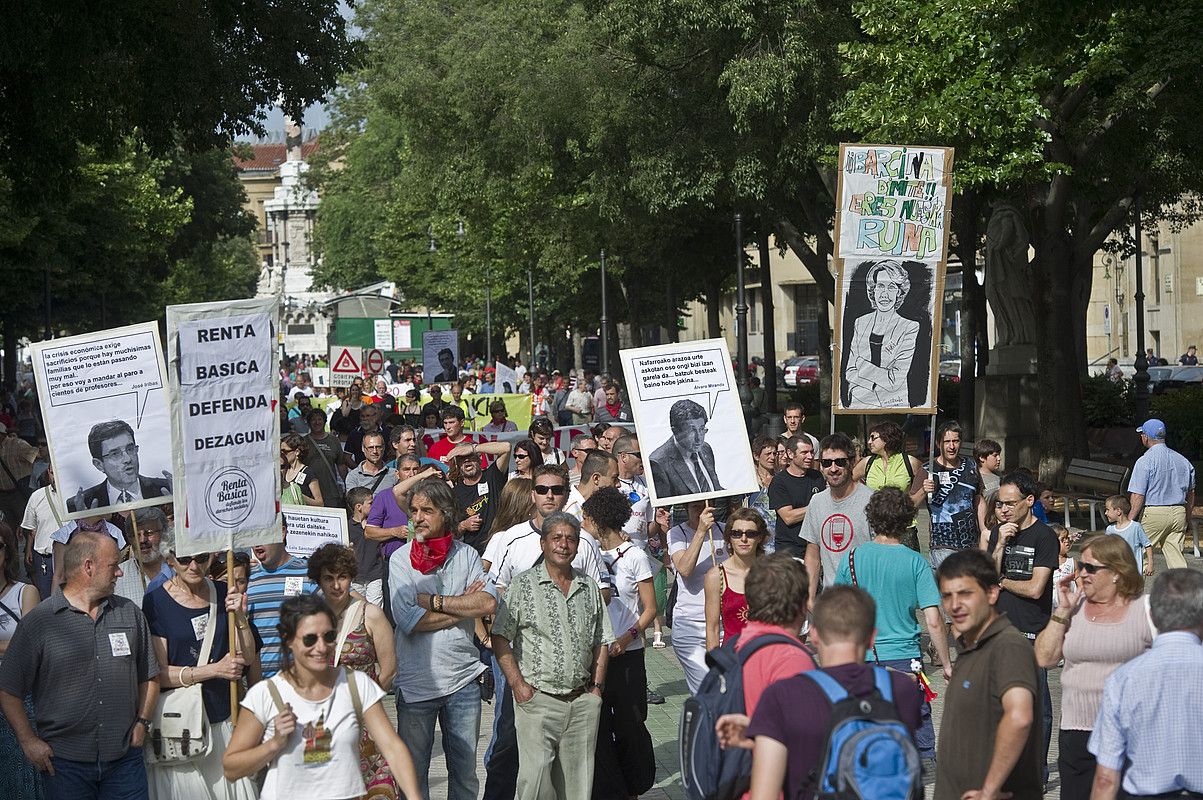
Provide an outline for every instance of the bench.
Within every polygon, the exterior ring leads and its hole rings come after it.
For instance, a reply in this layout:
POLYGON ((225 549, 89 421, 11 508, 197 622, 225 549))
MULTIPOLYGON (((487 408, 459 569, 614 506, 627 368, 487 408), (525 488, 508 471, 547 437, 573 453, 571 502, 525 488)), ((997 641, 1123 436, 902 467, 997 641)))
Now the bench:
POLYGON ((1091 518, 1091 531, 1100 530, 1097 525, 1097 506, 1109 496, 1121 493, 1126 486, 1130 473, 1130 468, 1121 465, 1084 459, 1072 459, 1065 475, 1063 489, 1054 489, 1054 494, 1064 498, 1064 525, 1070 527, 1070 509, 1071 503, 1077 510, 1082 502, 1088 505, 1091 518))

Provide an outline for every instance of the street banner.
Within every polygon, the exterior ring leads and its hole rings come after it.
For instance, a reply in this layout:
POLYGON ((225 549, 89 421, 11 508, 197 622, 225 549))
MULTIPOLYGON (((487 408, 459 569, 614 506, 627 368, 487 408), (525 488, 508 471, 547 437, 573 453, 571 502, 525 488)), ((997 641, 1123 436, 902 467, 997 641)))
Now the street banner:
POLYGON ((279 452, 280 428, 277 348, 278 298, 172 306, 167 309, 169 364, 175 465, 176 553, 182 556, 281 541, 279 506, 279 452))
POLYGON ((156 323, 145 323, 31 344, 32 363, 57 492, 53 495, 60 518, 73 519, 168 503, 172 500, 173 465, 166 371, 156 323))
MULTIPOLYGON (((553 428, 552 447, 568 453, 572 440, 583 435, 592 435, 589 425, 581 424, 553 428)), ((513 432, 500 433, 464 432, 469 441, 480 443, 502 441, 513 444, 529 437, 526 429, 513 432)), ((437 429, 426 429, 422 434, 422 441, 426 449, 445 436, 444 431, 437 429)), ((635 426, 631 423, 612 423, 631 431, 635 433, 635 426)))
POLYGON ((890 413, 935 414, 939 348, 949 231, 954 151, 950 148, 897 145, 842 145, 841 149, 836 224, 836 273, 834 374, 832 406, 835 413, 877 414, 890 413))
POLYGON ((423 331, 422 337, 423 363, 422 362, 423 382, 428 385, 437 383, 442 384, 452 383, 459 380, 458 365, 459 361, 458 330, 423 331))
POLYGON ((312 506, 302 506, 285 504, 280 507, 287 533, 285 544, 287 552, 293 556, 306 559, 322 546, 329 543, 349 545, 347 518, 346 510, 342 508, 331 508, 312 506))
POLYGON ((330 349, 329 363, 331 388, 347 388, 351 386, 355 379, 362 377, 363 369, 363 351, 362 347, 334 345, 330 349))
POLYGON ((759 491, 743 412, 740 404, 730 356, 724 339, 713 339, 622 350, 619 354, 638 433, 647 482, 653 503, 658 506, 759 491))

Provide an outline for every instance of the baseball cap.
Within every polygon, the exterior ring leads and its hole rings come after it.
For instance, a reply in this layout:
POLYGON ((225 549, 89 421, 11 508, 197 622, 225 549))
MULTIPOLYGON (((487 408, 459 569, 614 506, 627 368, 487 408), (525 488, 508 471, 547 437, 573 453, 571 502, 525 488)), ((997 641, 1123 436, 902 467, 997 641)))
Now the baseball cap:
POLYGON ((1166 428, 1165 423, 1158 419, 1152 418, 1142 423, 1144 424, 1137 428, 1137 432, 1145 435, 1154 440, 1164 440, 1166 433, 1166 428))

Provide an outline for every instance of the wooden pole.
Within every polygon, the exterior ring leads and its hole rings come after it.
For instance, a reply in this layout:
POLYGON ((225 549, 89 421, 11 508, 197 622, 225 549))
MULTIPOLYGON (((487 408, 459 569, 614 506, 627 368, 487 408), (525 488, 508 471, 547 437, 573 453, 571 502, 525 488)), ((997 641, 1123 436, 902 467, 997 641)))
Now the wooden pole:
POLYGON ((136 519, 136 509, 129 511, 132 530, 134 535, 133 550, 131 555, 139 572, 144 592, 146 591, 147 584, 145 568, 140 558, 141 544, 141 538, 136 519))
MULTIPOLYGON (((232 533, 228 539, 226 555, 226 570, 227 592, 233 592, 235 585, 233 571, 235 564, 232 533)), ((228 646, 230 654, 235 654, 237 650, 238 634, 236 613, 231 610, 228 614, 228 646)), ((230 680, 230 714, 231 722, 236 724, 238 716, 239 704, 239 684, 237 680, 230 680)))

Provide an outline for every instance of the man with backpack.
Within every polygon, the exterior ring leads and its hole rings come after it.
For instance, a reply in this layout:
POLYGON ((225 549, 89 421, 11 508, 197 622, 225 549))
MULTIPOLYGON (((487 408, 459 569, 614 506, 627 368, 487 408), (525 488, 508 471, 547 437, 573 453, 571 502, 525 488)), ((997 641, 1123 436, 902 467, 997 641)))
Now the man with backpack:
POLYGON ((844 792, 843 796, 880 800, 908 800, 922 796, 920 761, 912 738, 920 724, 921 697, 911 676, 864 663, 873 641, 876 610, 873 599, 860 588, 834 585, 823 593, 814 606, 810 637, 817 647, 822 667, 769 685, 760 699, 746 734, 755 741, 750 800, 776 800, 784 788, 787 800, 809 800, 819 793, 844 792), (840 762, 854 753, 850 766, 840 769, 840 762), (865 747, 872 748, 873 758, 860 758, 865 747))

